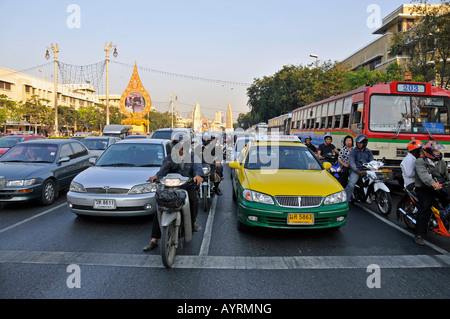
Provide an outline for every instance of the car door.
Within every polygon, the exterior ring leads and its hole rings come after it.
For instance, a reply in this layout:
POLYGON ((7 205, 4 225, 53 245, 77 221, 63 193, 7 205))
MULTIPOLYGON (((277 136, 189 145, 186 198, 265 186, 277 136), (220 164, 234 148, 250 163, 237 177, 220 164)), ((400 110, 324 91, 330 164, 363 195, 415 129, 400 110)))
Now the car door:
POLYGON ((69 186, 72 179, 74 178, 75 168, 73 164, 74 154, 69 142, 64 144, 60 145, 59 155, 56 161, 57 165, 55 172, 55 176, 57 179, 60 190, 61 189, 69 186), (69 157, 69 161, 61 161, 61 159, 69 157))
POLYGON ((85 146, 78 142, 71 142, 70 144, 72 148, 74 155, 73 161, 74 169, 74 173, 73 177, 74 177, 85 169, 92 165, 89 162, 89 151, 85 146))

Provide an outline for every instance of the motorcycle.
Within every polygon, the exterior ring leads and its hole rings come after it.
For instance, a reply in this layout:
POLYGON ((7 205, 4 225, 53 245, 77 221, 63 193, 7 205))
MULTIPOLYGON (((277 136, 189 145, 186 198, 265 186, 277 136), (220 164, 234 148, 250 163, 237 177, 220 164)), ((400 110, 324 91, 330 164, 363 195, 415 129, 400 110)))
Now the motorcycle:
MULTIPOLYGON (((449 228, 449 223, 450 207, 443 207, 437 197, 434 203, 431 207, 432 213, 428 225, 429 229, 434 232, 443 236, 450 237, 449 228)), ((418 200, 417 196, 414 191, 406 189, 406 191, 408 198, 404 201, 403 201, 397 209, 397 219, 399 220, 401 216, 405 224, 409 229, 414 230, 416 227, 416 222, 418 207, 418 200)), ((442 184, 443 187, 448 187, 450 182, 447 182, 442 184)))
POLYGON ((332 165, 330 169, 328 169, 328 170, 332 176, 333 175, 339 182, 343 170, 338 160, 338 154, 336 153, 329 153, 324 156, 324 161, 326 161, 330 163, 332 165))
POLYGON ((161 253, 164 266, 168 268, 172 267, 176 254, 176 250, 182 243, 182 239, 186 244, 192 240, 192 228, 190 207, 188 194, 186 190, 179 188, 183 185, 191 181, 191 178, 182 176, 178 174, 171 173, 162 178, 157 185, 156 197, 157 207, 157 216, 161 230, 161 253))
POLYGON ((208 199, 212 198, 214 196, 214 192, 212 191, 213 187, 213 183, 211 177, 211 165, 209 164, 203 164, 202 171, 203 169, 203 181, 199 186, 198 191, 199 189, 199 198, 202 199, 202 205, 204 212, 208 211, 209 207, 208 199))
POLYGON ((362 163, 363 168, 366 172, 366 175, 360 177, 357 183, 356 183, 353 195, 356 201, 372 203, 372 200, 376 202, 380 214, 385 217, 389 215, 392 209, 392 200, 389 188, 385 184, 386 179, 383 172, 379 169, 385 164, 381 161, 374 160, 367 163, 362 163))

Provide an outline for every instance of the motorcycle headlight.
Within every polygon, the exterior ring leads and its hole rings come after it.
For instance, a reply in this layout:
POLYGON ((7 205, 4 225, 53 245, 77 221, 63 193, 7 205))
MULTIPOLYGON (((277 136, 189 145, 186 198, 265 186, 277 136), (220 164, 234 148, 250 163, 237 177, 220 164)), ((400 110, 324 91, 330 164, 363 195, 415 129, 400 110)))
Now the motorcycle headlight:
POLYGON ((336 204, 345 202, 347 199, 346 192, 344 191, 343 191, 327 196, 324 201, 324 205, 336 204))
POLYGON ((161 179, 161 184, 162 184, 169 187, 180 186, 186 183, 186 181, 183 181, 178 178, 166 178, 162 180, 161 179))
POLYGON ((152 183, 147 183, 138 185, 132 187, 128 194, 140 194, 156 192, 157 186, 156 188, 156 184, 152 183))
POLYGON ((251 190, 245 189, 243 192, 244 199, 248 200, 249 201, 260 203, 274 205, 274 202, 271 196, 251 190))
POLYGON ((86 193, 86 190, 82 184, 72 181, 70 185, 69 191, 80 193, 86 193))
POLYGON ((205 166, 203 167, 202 168, 203 174, 206 175, 210 173, 210 168, 209 166, 205 166))

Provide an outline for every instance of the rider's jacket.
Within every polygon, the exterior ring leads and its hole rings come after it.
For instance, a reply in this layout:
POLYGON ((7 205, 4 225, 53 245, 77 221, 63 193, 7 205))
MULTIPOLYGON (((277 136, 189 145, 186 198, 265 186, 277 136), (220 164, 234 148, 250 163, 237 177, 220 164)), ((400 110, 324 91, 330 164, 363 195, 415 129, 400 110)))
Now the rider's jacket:
POLYGON ((449 175, 446 162, 443 160, 438 161, 433 163, 430 159, 426 158, 418 158, 415 163, 416 174, 415 181, 415 187, 433 187, 431 186, 435 181, 431 175, 431 171, 436 170, 448 181, 449 179, 449 175))
POLYGON ((366 147, 363 149, 357 148, 359 147, 354 147, 350 153, 349 158, 349 163, 350 169, 356 172, 361 170, 362 164, 363 163, 367 163, 373 160, 374 160, 372 152, 366 147))
POLYGON ((175 161, 172 158, 172 154, 167 155, 163 161, 160 171, 156 175, 159 177, 163 177, 170 173, 177 173, 183 176, 192 178, 196 176, 203 177, 203 173, 202 169, 201 160, 192 153, 188 155, 182 161, 178 156, 175 161))
POLYGON ((402 161, 400 165, 402 171, 402 175, 404 182, 404 187, 415 183, 415 175, 416 175, 415 171, 415 167, 416 157, 410 153, 408 152, 406 156, 402 161))

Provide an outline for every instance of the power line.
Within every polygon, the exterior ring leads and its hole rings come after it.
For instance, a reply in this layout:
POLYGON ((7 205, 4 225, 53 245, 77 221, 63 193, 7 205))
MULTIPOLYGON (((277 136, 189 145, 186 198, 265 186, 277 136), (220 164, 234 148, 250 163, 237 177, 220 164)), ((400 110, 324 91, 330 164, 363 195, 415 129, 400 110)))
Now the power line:
MULTIPOLYGON (((158 70, 145 67, 140 67, 138 66, 137 68, 144 71, 149 72, 160 74, 168 76, 178 77, 191 80, 194 80, 206 82, 214 84, 218 84, 235 86, 239 86, 248 87, 252 85, 248 83, 230 81, 220 80, 194 76, 188 75, 180 74, 158 70)), ((123 66, 132 68, 134 67, 133 65, 115 61, 111 61, 111 63, 114 63, 123 66)))

